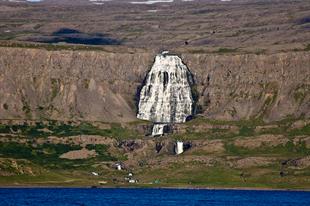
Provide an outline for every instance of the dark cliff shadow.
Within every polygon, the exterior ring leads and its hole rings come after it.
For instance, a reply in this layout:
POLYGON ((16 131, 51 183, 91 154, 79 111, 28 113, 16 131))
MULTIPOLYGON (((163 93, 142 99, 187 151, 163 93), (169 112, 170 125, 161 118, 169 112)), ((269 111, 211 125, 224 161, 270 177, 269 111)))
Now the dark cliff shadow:
POLYGON ((122 41, 117 39, 111 38, 106 35, 98 33, 84 33, 80 31, 74 29, 66 28, 62 28, 58 30, 47 36, 43 36, 31 37, 28 41, 44 43, 64 43, 75 44, 94 45, 119 45, 123 42, 122 41))
POLYGON ((136 114, 137 115, 139 111, 139 103, 141 95, 141 91, 143 87, 146 83, 149 73, 151 69, 151 67, 147 70, 146 74, 143 79, 140 85, 137 86, 136 91, 134 98, 134 99, 136 114))
POLYGON ((182 62, 187 68, 188 69, 187 80, 189 83, 191 89, 191 93, 193 102, 192 107, 192 115, 188 116, 186 119, 186 121, 190 121, 190 120, 194 119, 194 118, 197 114, 202 113, 201 109, 201 105, 198 104, 199 102, 200 95, 198 90, 197 87, 197 83, 196 78, 192 72, 191 71, 188 65, 182 60, 182 62))
POLYGON ((310 16, 306 16, 306 17, 301 18, 297 20, 297 24, 299 25, 308 24, 310 23, 310 16))

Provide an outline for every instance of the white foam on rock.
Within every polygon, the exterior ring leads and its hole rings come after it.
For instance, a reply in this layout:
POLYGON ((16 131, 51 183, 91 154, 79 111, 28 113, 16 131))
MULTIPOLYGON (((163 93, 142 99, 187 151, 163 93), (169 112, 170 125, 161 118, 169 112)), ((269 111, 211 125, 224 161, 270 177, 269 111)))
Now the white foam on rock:
POLYGON ((27 2, 36 3, 44 1, 45 0, 26 0, 27 2))
POLYGON ((154 124, 152 130, 152 136, 161 136, 164 134, 165 126, 166 128, 167 124, 154 124))
POLYGON ((149 4, 164 3, 171 3, 175 1, 173 0, 149 0, 147 1, 134 1, 129 3, 134 4, 149 4))
POLYGON ((147 10, 147 12, 154 13, 155 13, 159 10, 147 10))
POLYGON ((90 2, 95 5, 104 5, 104 2, 108 2, 113 0, 87 0, 90 2))
POLYGON ((175 154, 178 155, 183 153, 184 152, 183 147, 183 142, 181 141, 177 141, 175 147, 175 154))
POLYGON ((192 77, 187 67, 177 55, 164 54, 160 54, 155 57, 154 63, 146 78, 146 82, 141 91, 140 96, 137 118, 163 124, 177 123, 181 123, 185 122, 188 116, 192 115, 192 108, 193 102, 191 90, 191 86, 193 82, 192 77))

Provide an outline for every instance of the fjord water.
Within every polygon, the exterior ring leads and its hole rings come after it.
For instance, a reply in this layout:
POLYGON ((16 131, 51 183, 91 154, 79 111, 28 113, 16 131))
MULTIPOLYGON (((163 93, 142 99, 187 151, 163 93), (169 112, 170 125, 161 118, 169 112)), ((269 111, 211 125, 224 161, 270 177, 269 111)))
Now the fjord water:
POLYGON ((261 191, 239 190, 232 190, 178 189, 95 189, 63 188, 4 188, 0 190, 0 206, 7 206, 41 205, 48 206, 108 206, 132 205, 139 206, 159 206, 161 205, 174 206, 234 206, 305 206, 310 204, 310 192, 296 191, 261 191))

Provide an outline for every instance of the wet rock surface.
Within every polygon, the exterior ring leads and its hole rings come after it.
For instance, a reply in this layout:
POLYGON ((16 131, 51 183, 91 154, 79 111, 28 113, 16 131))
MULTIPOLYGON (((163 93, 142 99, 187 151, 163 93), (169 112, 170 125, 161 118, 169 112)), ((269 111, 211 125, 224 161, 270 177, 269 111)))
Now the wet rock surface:
POLYGON ((146 82, 141 91, 140 96, 138 109, 139 109, 137 116, 140 119, 152 121, 158 123, 180 123, 185 122, 188 116, 192 115, 192 108, 193 102, 191 90, 191 86, 193 85, 193 79, 186 65, 182 62, 181 58, 175 55, 165 54, 160 54, 155 57, 155 61, 151 69, 146 78, 146 82))

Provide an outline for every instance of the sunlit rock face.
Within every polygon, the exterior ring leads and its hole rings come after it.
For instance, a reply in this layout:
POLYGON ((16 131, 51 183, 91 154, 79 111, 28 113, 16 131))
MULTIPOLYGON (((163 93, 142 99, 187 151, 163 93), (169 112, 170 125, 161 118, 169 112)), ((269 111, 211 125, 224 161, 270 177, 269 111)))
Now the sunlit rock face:
POLYGON ((157 123, 180 123, 185 122, 188 116, 192 115, 193 100, 191 90, 191 86, 193 82, 192 76, 187 67, 177 55, 163 54, 156 55, 155 61, 151 69, 146 78, 145 84, 141 91, 137 117, 140 119, 147 120, 157 123))

